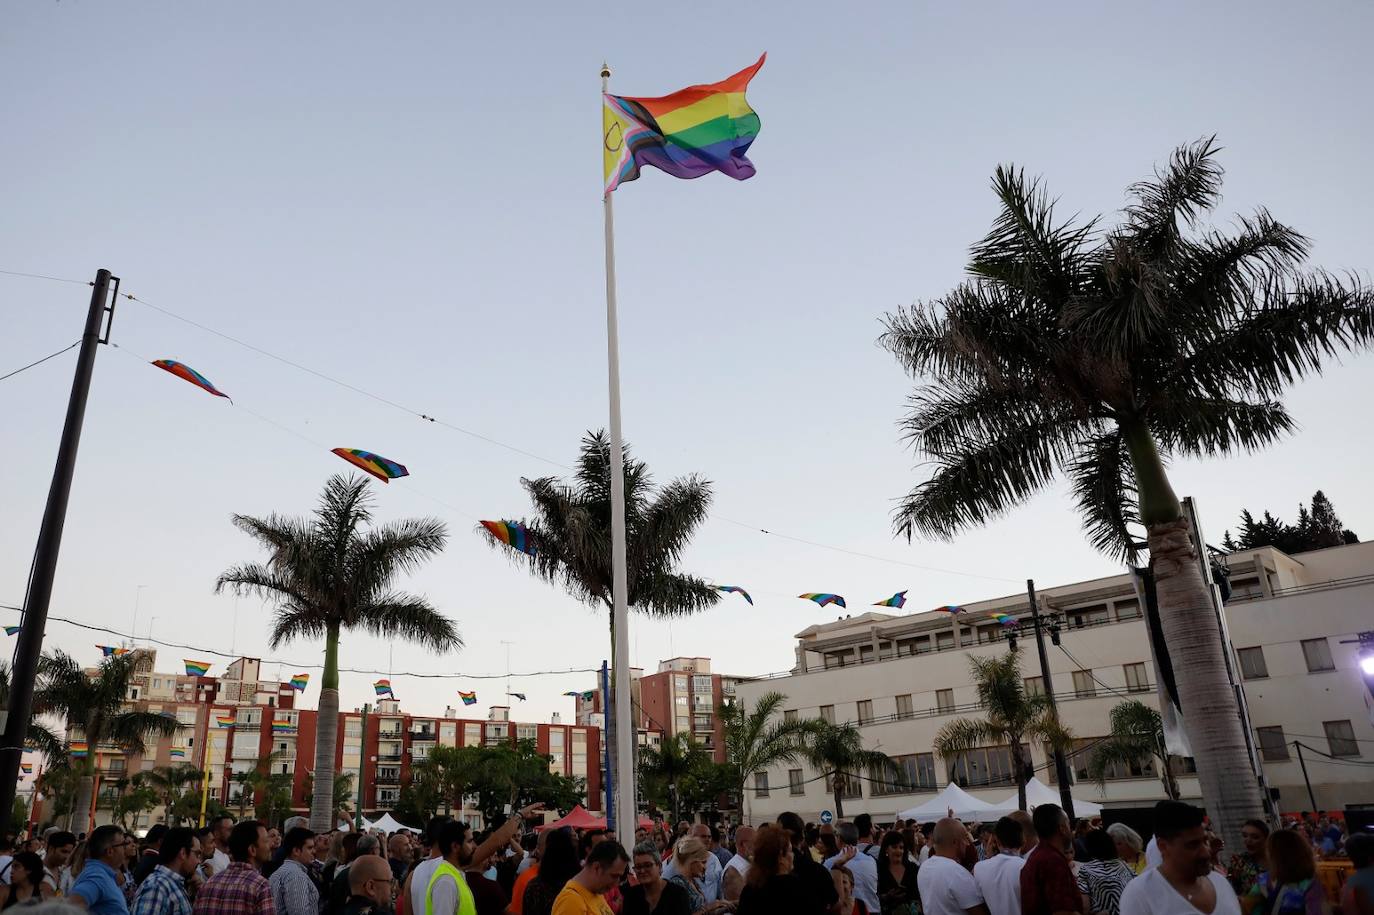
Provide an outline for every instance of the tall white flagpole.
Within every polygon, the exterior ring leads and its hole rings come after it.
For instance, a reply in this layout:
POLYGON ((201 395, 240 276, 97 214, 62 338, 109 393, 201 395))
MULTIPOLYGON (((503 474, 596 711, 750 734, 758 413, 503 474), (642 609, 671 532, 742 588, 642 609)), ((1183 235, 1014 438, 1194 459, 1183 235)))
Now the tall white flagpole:
MULTIPOLYGON (((612 193, 603 193, 605 244, 605 258, 612 504, 613 669, 617 756, 615 778, 615 824, 621 844, 632 844, 636 823, 635 750, 638 735, 633 720, 628 625, 626 532, 618 334, 614 248, 612 193)), ((610 75, 610 68, 604 64, 601 70, 603 105, 610 75)))

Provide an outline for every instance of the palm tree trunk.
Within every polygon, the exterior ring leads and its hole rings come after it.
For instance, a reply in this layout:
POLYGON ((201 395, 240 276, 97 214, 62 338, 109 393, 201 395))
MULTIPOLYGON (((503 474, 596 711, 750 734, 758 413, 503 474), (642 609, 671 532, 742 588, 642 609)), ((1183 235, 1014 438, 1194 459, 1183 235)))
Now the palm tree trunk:
POLYGON ((843 778, 842 773, 836 772, 833 778, 833 795, 835 806, 835 820, 838 821, 844 818, 842 796, 843 778))
POLYGON ((333 827, 332 815, 339 701, 338 645, 339 641, 339 625, 333 624, 328 627, 326 635, 325 660, 319 704, 315 745, 314 777, 310 813, 310 828, 317 833, 329 832, 333 827))
POLYGON ((1180 795, 1178 784, 1168 755, 1166 750, 1161 757, 1161 768, 1166 796, 1172 800, 1178 800, 1180 795))
POLYGON ((1148 429, 1139 423, 1122 426, 1137 480, 1141 518, 1146 528, 1163 634, 1170 648, 1187 734, 1197 767, 1205 807, 1223 841, 1231 848, 1241 848, 1240 829, 1245 818, 1263 818, 1263 806, 1257 782, 1250 774, 1251 764, 1236 699, 1227 678, 1225 656, 1209 589, 1199 569, 1190 530, 1148 429))
POLYGON ((93 774, 82 774, 78 781, 76 797, 71 818, 72 827, 78 832, 87 832, 89 826, 93 801, 94 779, 93 774))
POLYGON ((1017 786, 1018 804, 1018 809, 1023 811, 1027 809, 1026 781, 1024 772, 1025 766, 1021 751, 1020 735, 1014 735, 1010 749, 1011 761, 1013 768, 1014 777, 1017 786))

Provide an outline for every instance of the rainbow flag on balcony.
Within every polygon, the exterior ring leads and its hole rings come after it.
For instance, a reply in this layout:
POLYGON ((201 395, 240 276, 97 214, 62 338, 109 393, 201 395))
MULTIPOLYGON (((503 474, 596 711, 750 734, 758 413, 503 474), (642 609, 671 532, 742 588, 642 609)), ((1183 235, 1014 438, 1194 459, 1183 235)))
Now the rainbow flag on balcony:
POLYGON ((212 662, 208 662, 186 659, 184 659, 184 664, 186 675, 191 676, 206 676, 212 665, 212 662))
POLYGON ((462 701, 465 706, 470 706, 477 703, 477 695, 475 691, 471 692, 459 691, 459 695, 462 701))
POLYGON ((274 719, 271 726, 274 733, 286 733, 290 732, 294 733, 297 729, 294 723, 287 719, 274 719))
POLYGON ((186 750, 179 748, 172 748, 169 752, 170 757, 174 759, 184 759, 186 756, 186 750))
POLYGON ((216 715, 216 723, 218 727, 223 728, 234 727, 236 720, 234 716, 230 716, 216 715))
POLYGON ((69 747, 69 755, 74 758, 85 758, 88 754, 88 744, 84 741, 73 741, 69 747))
POLYGON ((389 679, 382 679, 374 682, 374 688, 376 696, 389 696, 394 697, 389 679))
POLYGON ((32 763, 27 763, 25 762, 20 764, 20 767, 22 774, 27 775, 32 774, 34 768, 32 763))
POLYGON ((292 688, 298 691, 304 691, 307 687, 309 680, 309 673, 299 673, 294 675, 289 681, 292 688))

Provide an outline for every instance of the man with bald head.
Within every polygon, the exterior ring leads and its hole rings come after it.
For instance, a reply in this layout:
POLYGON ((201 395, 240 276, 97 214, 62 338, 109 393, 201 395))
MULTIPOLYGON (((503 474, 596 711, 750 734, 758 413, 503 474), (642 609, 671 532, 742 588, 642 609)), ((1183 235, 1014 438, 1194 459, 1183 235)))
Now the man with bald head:
POLYGON ((918 871, 918 888, 924 915, 988 915, 988 910, 972 874, 960 862, 970 843, 968 831, 958 819, 948 817, 938 821, 930 837, 931 855, 918 871))
POLYGON ((742 892, 751 862, 756 832, 753 827, 741 826, 735 832, 736 852, 724 867, 722 878, 722 898, 728 902, 737 903, 742 892))
POLYGON ((348 880, 350 895, 342 915, 369 915, 386 912, 391 906, 392 868, 386 860, 377 855, 367 855, 356 859, 348 869, 348 880))

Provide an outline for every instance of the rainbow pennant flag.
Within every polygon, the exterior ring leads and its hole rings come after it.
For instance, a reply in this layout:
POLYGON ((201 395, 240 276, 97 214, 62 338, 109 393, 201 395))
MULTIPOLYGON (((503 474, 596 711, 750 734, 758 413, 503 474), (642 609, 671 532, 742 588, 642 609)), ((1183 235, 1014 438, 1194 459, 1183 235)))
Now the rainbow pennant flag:
POLYGON ((799 595, 799 598, 813 601, 823 608, 832 603, 842 608, 847 607, 843 597, 832 593, 813 593, 810 592, 799 595))
POLYGON ((88 744, 83 741, 69 743, 69 755, 74 758, 85 758, 88 754, 88 744))
POLYGON ((95 645, 102 651, 103 657, 119 657, 130 653, 131 649, 117 647, 104 645, 95 645))
POLYGON ((22 774, 27 775, 32 774, 34 767, 32 763, 24 762, 20 764, 20 769, 22 774))
POLYGON ((179 748, 172 748, 169 752, 169 756, 174 759, 186 757, 186 750, 179 748))
POLYGON ((390 696, 394 699, 394 694, 389 679, 382 679, 374 682, 374 688, 376 696, 380 697, 386 695, 390 696))
POLYGON ((942 612, 950 614, 951 616, 968 612, 965 608, 955 605, 945 605, 940 607, 934 608, 934 612, 942 612))
POLYGON ((184 659, 184 664, 186 675, 191 676, 206 676, 212 665, 212 662, 207 662, 184 659))
POLYGON ((905 606, 906 600, 906 591, 900 591, 889 598, 875 603, 874 606, 879 606, 899 609, 905 606))
POLYGON ((234 727, 236 720, 234 716, 216 715, 216 725, 221 728, 225 728, 234 727))
POLYGON ((309 680, 309 673, 297 673, 289 681, 292 688, 298 691, 304 691, 307 687, 309 680))
POLYGON ((748 85, 767 57, 762 54, 756 63, 719 82, 691 87, 657 98, 604 95, 603 134, 604 193, 609 194, 624 182, 635 180, 646 164, 679 178, 695 178, 716 171, 738 180, 750 179, 757 171, 745 154, 760 131, 761 121, 744 97, 748 85))
POLYGON ((459 690, 459 695, 464 705, 467 706, 475 705, 477 702, 477 695, 475 691, 471 692, 460 691, 459 690))
POLYGON ((521 552, 531 556, 537 555, 537 548, 526 526, 517 521, 492 521, 484 520, 479 523, 497 540, 521 552))
POLYGON ((21 630, 21 626, 5 626, 4 629, 6 636, 12 636, 16 634, 21 630))

